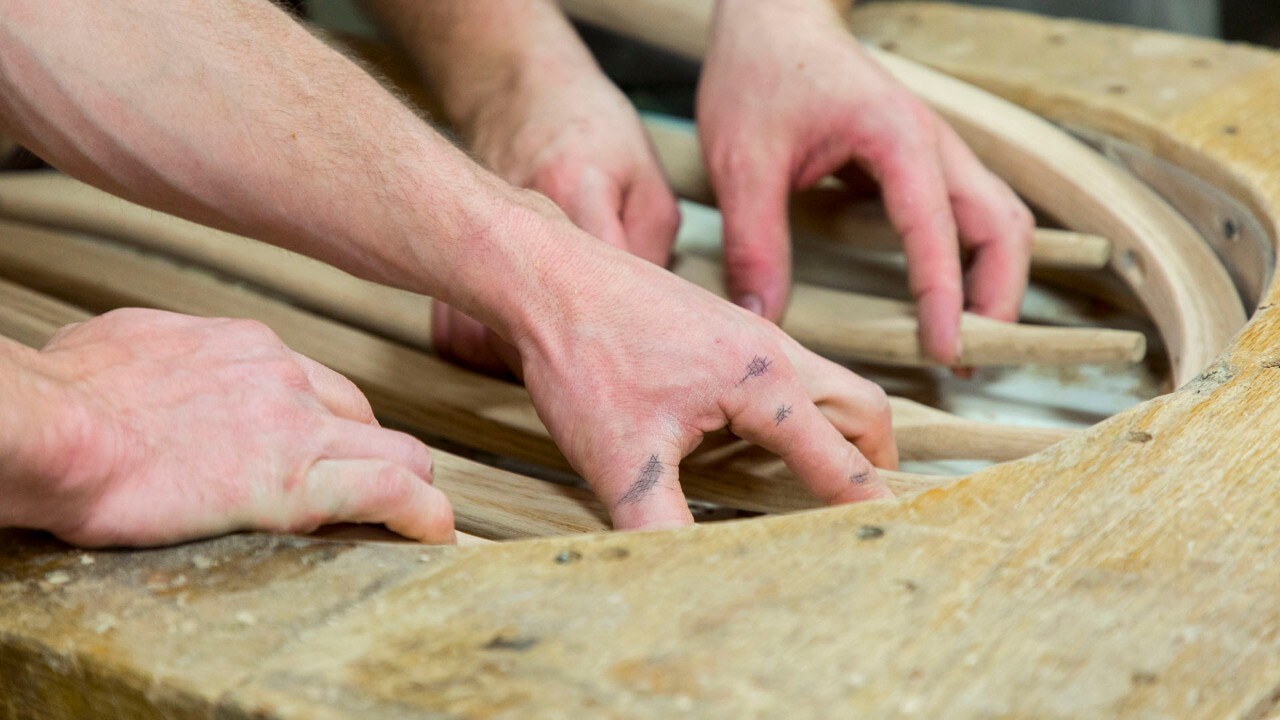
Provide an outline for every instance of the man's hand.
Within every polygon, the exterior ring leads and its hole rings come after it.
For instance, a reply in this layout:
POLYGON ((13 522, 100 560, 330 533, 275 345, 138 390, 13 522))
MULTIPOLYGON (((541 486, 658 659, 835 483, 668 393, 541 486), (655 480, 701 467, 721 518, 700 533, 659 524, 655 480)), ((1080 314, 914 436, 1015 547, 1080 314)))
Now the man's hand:
POLYGON ((912 293, 917 298, 923 347, 938 363, 955 364, 959 354, 959 320, 966 303, 973 312, 1006 321, 1016 320, 1026 286, 1033 221, 1029 211, 1006 185, 981 165, 954 132, 864 53, 825 0, 776 0, 767 3, 719 0, 698 97, 698 122, 705 160, 723 213, 730 292, 738 304, 774 320, 783 314, 790 283, 787 195, 833 174, 846 178, 864 173, 879 183, 889 216, 904 238, 912 293), (961 249, 973 255, 962 280, 961 249))
POLYGON ((239 530, 307 532, 323 524, 343 521, 382 523, 405 536, 426 542, 449 543, 454 537, 452 511, 444 495, 433 487, 430 450, 414 438, 379 427, 363 394, 344 377, 288 349, 268 328, 250 321, 200 319, 150 310, 122 310, 61 330, 37 356, 34 365, 42 386, 55 388, 56 423, 43 431, 52 442, 26 443, 23 479, 7 478, 27 493, 18 493, 19 505, 28 509, 17 524, 51 531, 66 541, 83 546, 142 546, 167 544, 239 530))
POLYGON ((779 455, 814 495, 832 504, 885 497, 890 494, 872 466, 896 469, 897 457, 887 400, 879 387, 804 349, 772 323, 732 305, 666 271, 599 243, 577 242, 578 248, 561 263, 548 263, 544 277, 548 291, 527 331, 514 339, 522 358, 525 380, 540 415, 571 464, 596 489, 619 529, 667 527, 692 523, 678 480, 678 463, 698 445, 703 435, 727 427, 739 436, 779 455))
MULTIPOLYGON (((482 3, 425 3, 402 0, 365 0, 395 30, 470 150, 485 165, 513 186, 534 190, 553 200, 576 225, 597 238, 658 265, 666 265, 679 223, 679 210, 636 112, 624 95, 610 83, 553 0, 492 0, 482 3)), ((440 355, 487 372, 518 371, 515 352, 480 323, 443 303, 434 305, 433 344, 440 355)))

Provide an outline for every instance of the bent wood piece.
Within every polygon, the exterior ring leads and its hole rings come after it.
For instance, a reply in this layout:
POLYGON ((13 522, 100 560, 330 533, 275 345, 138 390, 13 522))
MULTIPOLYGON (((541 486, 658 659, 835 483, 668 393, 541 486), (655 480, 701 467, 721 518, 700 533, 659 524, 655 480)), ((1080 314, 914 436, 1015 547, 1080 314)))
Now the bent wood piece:
MULTIPOLYGON (((491 539, 514 539, 572 533, 597 532, 609 529, 607 512, 589 491, 533 479, 480 464, 446 452, 433 450, 436 486, 447 494, 454 508, 456 526, 461 530, 491 539)), ((92 314, 24 287, 0 279, 0 335, 36 348, 43 346, 61 326, 90 320, 92 314)))
MULTIPOLYGON (((799 342, 816 351, 842 359, 905 366, 925 366, 934 364, 920 347, 914 304, 799 284, 793 290, 790 307, 780 326, 799 342)), ((1135 363, 1145 357, 1146 338, 1139 332, 1096 328, 1061 328, 1005 323, 969 313, 962 315, 960 364, 976 366, 1040 364, 1049 365, 1070 365, 1088 363, 1135 363)), ((679 276, 713 292, 724 294, 722 266, 708 260, 688 255, 678 258, 673 269, 679 276)))
POLYGON ((367 281, 311 258, 136 205, 55 171, 43 171, 0 174, 0 216, 37 224, 69 229, 125 240, 135 245, 174 256, 238 278, 285 297, 299 305, 416 347, 430 348, 430 298, 367 281))
MULTIPOLYGON (((1028 111, 967 84, 875 48, 865 47, 889 72, 946 118, 991 170, 1006 180, 1017 192, 1073 230, 1109 238, 1114 248, 1112 265, 1133 289, 1155 322, 1169 351, 1174 383, 1181 386, 1209 366, 1245 321, 1244 309, 1224 267, 1187 221, 1151 190, 1079 142, 1028 111)), ((712 6, 711 0, 641 0, 618 4, 607 0, 562 0, 562 5, 575 17, 689 57, 700 58, 705 51, 712 6)))
MULTIPOLYGON (((301 305, 425 350, 430 347, 430 298, 364 281, 315 260, 134 205, 56 172, 0 175, 0 216, 105 235, 203 265, 281 294, 301 305)), ((784 328, 803 343, 846 359, 909 365, 929 364, 918 345, 915 316, 909 305, 848 293, 798 285, 784 328)), ((1134 333, 1053 329, 1001 324, 972 316, 962 326, 964 349, 962 361, 970 365, 1062 364, 1135 361, 1142 357, 1141 337, 1134 333)), ((723 294, 722 280, 704 272, 693 272, 692 262, 682 274, 708 289, 723 294)))
MULTIPOLYGON (((55 172, 0 175, 0 216, 107 236, 194 262, 281 294, 300 305, 422 349, 430 349, 430 298, 364 281, 315 260, 135 205, 55 172)), ((920 350, 914 312, 908 305, 799 284, 783 327, 803 343, 848 360, 913 365, 932 364, 920 350)), ((1003 324, 969 315, 962 326, 963 362, 970 365, 1067 364, 1099 362, 1129 362, 1142 359, 1142 337, 1118 331, 1079 331, 1003 324)), ((704 272, 693 273, 688 264, 685 277, 716 293, 724 294, 723 281, 704 272)))
MULTIPOLYGON (((271 327, 290 347, 349 377, 366 393, 379 415, 425 434, 439 436, 481 450, 567 471, 572 471, 538 420, 524 388, 461 369, 441 360, 229 284, 202 272, 97 240, 0 221, 0 276, 97 311, 136 305, 202 316, 228 316, 255 319, 271 327)), ((726 446, 708 442, 681 464, 681 482, 690 497, 757 512, 777 512, 822 507, 788 472, 773 466, 758 472, 753 464, 772 457, 756 455, 746 444, 726 446)), ((894 492, 906 493, 941 485, 955 478, 882 471, 894 492)))
MULTIPOLYGON (((886 217, 881 202, 855 197, 839 189, 820 187, 795 193, 791 199, 790 222, 795 231, 872 250, 902 250, 901 237, 886 217)), ((714 196, 702 162, 696 136, 692 128, 684 124, 651 117, 644 118, 644 124, 669 182, 678 196, 699 203, 714 205, 714 196)), ((1102 269, 1108 266, 1112 253, 1111 243, 1105 238, 1094 235, 1053 229, 1036 228, 1030 258, 1033 267, 1066 270, 1102 269)))

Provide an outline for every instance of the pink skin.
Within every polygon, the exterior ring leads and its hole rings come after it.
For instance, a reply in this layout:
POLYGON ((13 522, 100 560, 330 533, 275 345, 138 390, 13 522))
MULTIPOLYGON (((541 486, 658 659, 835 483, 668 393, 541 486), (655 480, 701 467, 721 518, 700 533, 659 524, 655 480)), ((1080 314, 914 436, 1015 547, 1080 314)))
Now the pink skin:
POLYGON ((382 523, 401 534, 424 542, 447 543, 454 541, 452 510, 446 497, 432 486, 431 452, 415 438, 380 428, 360 390, 340 375, 288 349, 268 328, 249 321, 201 319, 148 310, 120 310, 62 330, 32 360, 41 385, 51 389, 47 407, 57 408, 55 421, 42 428, 49 447, 11 483, 31 489, 31 507, 43 508, 39 517, 10 519, 15 524, 48 529, 66 541, 83 546, 159 546, 239 530, 306 532, 335 521, 382 523))
POLYGON ((959 322, 963 308, 1003 321, 1016 321, 1027 279, 1033 222, 1030 212, 1004 183, 989 172, 946 124, 896 82, 860 48, 828 4, 815 0, 781 0, 765 3, 720 0, 698 96, 698 122, 704 157, 725 219, 725 249, 731 295, 741 305, 776 321, 783 314, 791 285, 787 207, 789 192, 810 186, 825 177, 867 175, 879 183, 888 214, 905 240, 911 290, 917 301, 923 348, 937 362, 951 366, 960 359, 959 322), (968 270, 962 274, 961 250, 973 254, 968 270))

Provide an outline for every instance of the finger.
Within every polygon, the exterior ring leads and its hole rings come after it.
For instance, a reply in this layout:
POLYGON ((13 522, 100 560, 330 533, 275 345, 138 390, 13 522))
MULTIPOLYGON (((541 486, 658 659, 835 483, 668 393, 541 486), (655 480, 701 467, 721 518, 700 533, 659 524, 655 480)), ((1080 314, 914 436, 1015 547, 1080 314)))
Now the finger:
POLYGON ((400 535, 425 543, 451 544, 456 542, 452 508, 445 495, 406 467, 390 462, 375 460, 321 460, 311 467, 306 476, 305 490, 294 509, 305 526, 344 522, 381 523, 400 535))
POLYGON ((371 425, 379 425, 367 397, 350 380, 318 362, 298 353, 291 351, 294 359, 303 369, 311 386, 322 403, 329 411, 338 417, 371 425))
POLYGON ((903 238, 911 292, 916 300, 920 327, 920 341, 927 356, 944 365, 954 365, 960 356, 959 331, 963 302, 961 271, 957 235, 944 177, 933 138, 921 135, 885 145, 883 151, 867 160, 881 183, 886 210, 892 223, 903 238))
POLYGON ((441 358, 486 374, 500 377, 508 375, 508 365, 494 348, 492 333, 482 324, 461 312, 437 300, 433 303, 432 318, 432 342, 434 352, 441 358))
POLYGON ((962 244, 973 253, 965 284, 969 309, 977 314, 1012 323, 1019 318, 1022 300, 1027 287, 1034 223, 1032 214, 1012 190, 982 164, 951 128, 939 121, 939 143, 946 183, 950 189, 953 213, 957 223, 962 244))
POLYGON ((872 464, 855 445, 846 440, 808 398, 798 380, 787 380, 744 386, 742 404, 731 417, 730 429, 737 435, 778 455, 815 496, 829 504, 861 501, 893 496, 872 464))
POLYGON ((634 182, 627 193, 622 214, 622 222, 629 250, 634 254, 655 264, 665 267, 668 263, 681 219, 676 199, 664 179, 655 167, 634 182))
POLYGON ((899 454, 893 429, 891 408, 887 396, 881 387, 824 358, 811 354, 800 362, 793 361, 799 378, 808 395, 823 414, 842 436, 851 441, 877 468, 893 470, 898 469, 899 454))
POLYGON ((392 463, 406 468, 428 483, 433 480, 434 465, 430 450, 425 444, 408 434, 345 420, 334 420, 323 429, 322 446, 324 459, 378 460, 392 463))
POLYGON ((597 471, 585 474, 596 493, 609 509, 614 528, 620 530, 636 530, 681 527, 693 524, 693 519, 679 482, 679 462, 684 453, 666 441, 658 440, 659 434, 649 434, 647 442, 644 435, 639 433, 627 439, 627 446, 637 449, 629 454, 612 453, 613 457, 600 465, 597 471))
POLYGON ((712 178, 723 219, 725 265, 730 296, 736 304, 776 322, 784 312, 790 288, 791 262, 788 217, 788 172, 784 163, 772 159, 751 158, 731 161, 716 160, 711 163, 712 178))
POLYGON ((622 194, 620 188, 602 171, 593 167, 586 167, 577 177, 577 182, 571 185, 561 184, 544 187, 533 187, 558 204, 574 224, 591 235, 621 249, 627 249, 627 240, 621 220, 622 204, 622 194))

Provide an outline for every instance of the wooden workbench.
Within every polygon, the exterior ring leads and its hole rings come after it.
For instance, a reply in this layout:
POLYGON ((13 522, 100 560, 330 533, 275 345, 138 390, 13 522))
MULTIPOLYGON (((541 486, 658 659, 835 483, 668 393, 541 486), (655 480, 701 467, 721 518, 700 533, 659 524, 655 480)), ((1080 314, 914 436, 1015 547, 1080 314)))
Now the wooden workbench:
MULTIPOLYGON (((0 716, 53 718, 716 717, 1269 717, 1280 700, 1280 441, 1280 312, 1274 288, 1236 344, 1199 379, 1028 461, 1004 465, 912 499, 707 526, 684 532, 587 536, 458 549, 340 543, 249 535, 149 552, 79 552, 26 532, 0 535, 0 716)), ((929 4, 897 3, 858 10, 853 23, 863 37, 962 77, 1053 118, 1102 129, 1177 162, 1229 191, 1263 217, 1273 238, 1280 213, 1280 56, 1261 50, 1141 32, 929 4)))

